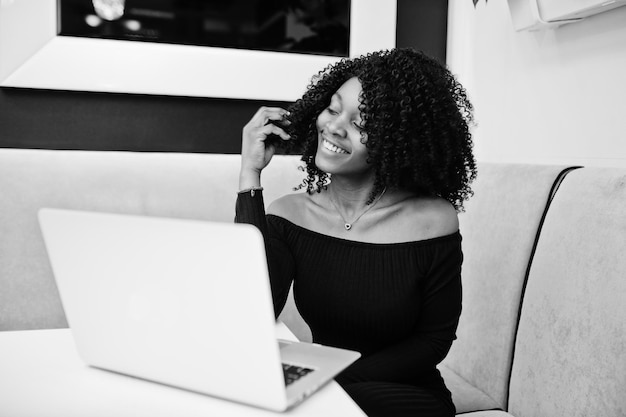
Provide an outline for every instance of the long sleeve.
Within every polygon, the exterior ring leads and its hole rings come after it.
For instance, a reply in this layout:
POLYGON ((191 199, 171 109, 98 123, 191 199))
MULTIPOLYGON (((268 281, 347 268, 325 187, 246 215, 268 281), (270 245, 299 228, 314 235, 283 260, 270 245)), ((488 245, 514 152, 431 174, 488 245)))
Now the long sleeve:
POLYGON ((277 318, 285 304, 294 275, 295 268, 293 258, 286 244, 277 233, 274 233, 274 229, 269 226, 265 211, 263 196, 262 191, 255 191, 255 193, 244 193, 238 194, 236 205, 235 223, 246 223, 254 225, 261 231, 264 239, 274 305, 275 315, 277 318))

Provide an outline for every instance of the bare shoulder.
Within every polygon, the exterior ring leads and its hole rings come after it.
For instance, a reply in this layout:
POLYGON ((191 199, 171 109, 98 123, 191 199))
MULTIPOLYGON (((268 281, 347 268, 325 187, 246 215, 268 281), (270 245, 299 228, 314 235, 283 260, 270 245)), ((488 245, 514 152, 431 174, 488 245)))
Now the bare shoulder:
POLYGON ((431 198, 429 199, 425 199, 419 203, 423 206, 424 214, 429 220, 432 226, 430 231, 437 236, 441 236, 451 234, 457 231, 459 227, 458 215, 456 210, 452 204, 443 198, 431 198))
POLYGON ((459 224, 457 212, 453 205, 443 198, 435 198, 413 197, 405 200, 398 204, 396 215, 391 217, 395 219, 393 226, 399 233, 405 234, 405 240, 421 240, 434 238, 449 235, 457 232, 459 228, 459 224))
POLYGON ((302 219, 300 218, 308 201, 308 195, 305 193, 294 193, 285 195, 275 200, 268 206, 267 213, 281 217, 282 217, 296 224, 300 224, 302 219))

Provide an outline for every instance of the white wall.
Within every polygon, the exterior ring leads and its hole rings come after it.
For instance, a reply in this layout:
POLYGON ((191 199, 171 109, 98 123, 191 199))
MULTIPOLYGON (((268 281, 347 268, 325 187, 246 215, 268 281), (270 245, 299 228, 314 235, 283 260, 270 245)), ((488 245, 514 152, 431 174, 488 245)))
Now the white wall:
POLYGON ((590 17, 580 22, 538 32, 515 32, 506 0, 480 0, 475 9, 471 0, 449 0, 447 61, 451 70, 466 88, 475 107, 476 125, 474 129, 475 153, 478 161, 546 163, 568 163, 590 166, 615 166, 626 167, 626 6, 590 17))

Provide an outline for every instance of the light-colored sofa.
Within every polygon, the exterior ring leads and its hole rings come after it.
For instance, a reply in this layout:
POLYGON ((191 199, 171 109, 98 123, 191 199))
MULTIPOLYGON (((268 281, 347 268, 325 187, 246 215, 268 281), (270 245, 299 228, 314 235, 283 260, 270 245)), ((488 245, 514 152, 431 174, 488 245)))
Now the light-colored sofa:
MULTIPOLYGON (((465 258, 463 268, 464 306, 456 341, 440 369, 451 391, 459 413, 474 417, 503 416, 532 417, 585 416, 626 416, 626 193, 626 170, 535 165, 480 164, 474 195, 460 216, 465 258)), ((0 331, 67 327, 35 215, 40 207, 56 207, 233 222, 239 161, 236 155, 30 150, 0 149, 0 331)), ((277 156, 263 175, 266 203, 290 191, 304 179, 297 156, 277 156)), ((280 317, 300 339, 310 340, 310 334, 291 300, 280 317)))

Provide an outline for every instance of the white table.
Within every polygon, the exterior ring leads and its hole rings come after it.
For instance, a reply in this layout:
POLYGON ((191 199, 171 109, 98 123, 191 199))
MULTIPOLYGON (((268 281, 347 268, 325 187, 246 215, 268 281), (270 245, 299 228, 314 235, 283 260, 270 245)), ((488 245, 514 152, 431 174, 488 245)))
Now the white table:
POLYGON ((203 395, 89 367, 82 362, 78 355, 69 329, 49 330, 16 331, 0 332, 0 416, 15 417, 69 417, 118 416, 147 417, 170 416, 183 417, 204 416, 269 416, 284 415, 325 417, 336 416, 365 416, 360 409, 334 380, 301 404, 285 413, 276 413, 226 401, 203 395))

